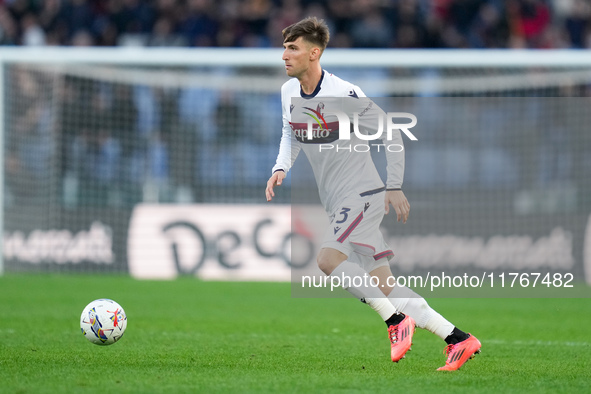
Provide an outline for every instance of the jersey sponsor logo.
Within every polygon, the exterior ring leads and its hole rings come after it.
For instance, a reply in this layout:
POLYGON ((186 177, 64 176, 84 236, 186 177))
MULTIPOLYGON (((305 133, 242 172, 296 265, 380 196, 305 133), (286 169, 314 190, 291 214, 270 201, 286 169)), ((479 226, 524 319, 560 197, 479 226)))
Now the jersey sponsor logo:
POLYGON ((321 144, 334 142, 339 139, 338 128, 338 122, 330 123, 327 124, 328 128, 324 128, 312 127, 312 139, 307 138, 309 132, 307 123, 296 123, 290 122, 293 134, 299 142, 309 144, 321 144))

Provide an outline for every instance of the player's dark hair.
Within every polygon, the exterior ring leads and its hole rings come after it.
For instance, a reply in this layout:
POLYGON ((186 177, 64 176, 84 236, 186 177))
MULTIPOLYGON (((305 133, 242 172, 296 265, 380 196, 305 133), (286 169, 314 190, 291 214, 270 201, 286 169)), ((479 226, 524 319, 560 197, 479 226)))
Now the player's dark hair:
POLYGON ((282 31, 284 43, 288 42, 292 42, 296 40, 300 37, 304 40, 309 42, 319 47, 321 51, 324 51, 329 41, 330 35, 328 27, 324 20, 313 17, 308 17, 287 27, 282 31))

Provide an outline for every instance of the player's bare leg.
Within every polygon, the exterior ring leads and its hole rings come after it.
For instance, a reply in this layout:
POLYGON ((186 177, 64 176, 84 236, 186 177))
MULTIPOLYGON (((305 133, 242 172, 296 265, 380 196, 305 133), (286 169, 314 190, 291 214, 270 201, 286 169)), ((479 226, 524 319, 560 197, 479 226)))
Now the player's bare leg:
POLYGON ((326 274, 340 279, 344 289, 357 298, 363 300, 379 314, 386 323, 388 327, 389 338, 391 343, 391 357, 392 361, 397 362, 404 357, 406 353, 410 348, 415 327, 414 320, 410 317, 398 312, 388 298, 385 297, 379 289, 372 286, 355 286, 353 278, 368 276, 368 273, 358 265, 348 261, 345 254, 335 249, 329 248, 322 248, 317 259, 319 268, 326 274), (346 281, 345 278, 351 278, 346 281))
POLYGON ((425 299, 407 287, 403 286, 397 286, 389 266, 385 265, 373 270, 370 274, 378 280, 378 287, 394 306, 399 311, 415 319, 417 326, 433 333, 443 339, 448 345, 445 350, 448 357, 445 366, 438 369, 451 371, 459 369, 466 361, 474 357, 480 351, 481 343, 473 336, 460 330, 429 306, 425 299))

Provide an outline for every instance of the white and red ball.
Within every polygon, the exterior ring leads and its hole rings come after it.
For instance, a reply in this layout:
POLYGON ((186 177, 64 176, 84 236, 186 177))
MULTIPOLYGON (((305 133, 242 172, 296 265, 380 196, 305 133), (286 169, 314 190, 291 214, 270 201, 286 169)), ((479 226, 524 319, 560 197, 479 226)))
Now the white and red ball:
POLYGON ((110 345, 118 341, 123 335, 127 326, 127 317, 122 307, 115 301, 108 299, 98 299, 89 303, 83 310, 80 320, 80 325, 83 335, 91 342, 98 345, 110 345))

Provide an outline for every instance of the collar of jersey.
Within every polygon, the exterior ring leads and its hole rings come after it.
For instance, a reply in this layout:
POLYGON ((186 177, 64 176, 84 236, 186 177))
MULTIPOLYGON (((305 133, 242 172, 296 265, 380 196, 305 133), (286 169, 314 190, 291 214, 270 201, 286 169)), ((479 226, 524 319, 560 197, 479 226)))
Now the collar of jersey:
POLYGON ((305 94, 300 85, 300 94, 302 98, 307 99, 313 98, 318 94, 321 89, 321 85, 323 81, 324 74, 324 70, 322 70, 321 77, 314 91, 310 94, 305 94))

